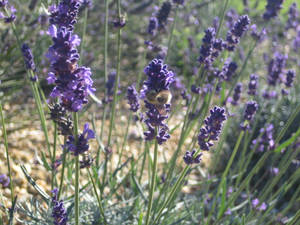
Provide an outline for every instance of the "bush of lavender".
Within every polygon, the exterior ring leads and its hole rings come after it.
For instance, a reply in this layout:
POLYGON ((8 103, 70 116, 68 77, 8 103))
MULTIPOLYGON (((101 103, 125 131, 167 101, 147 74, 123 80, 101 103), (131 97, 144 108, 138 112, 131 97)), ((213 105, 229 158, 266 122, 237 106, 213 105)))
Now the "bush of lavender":
POLYGON ((89 0, 0 0, 1 53, 0 57, 1 173, 1 207, 0 224, 108 225, 119 224, 137 225, 214 224, 279 224, 300 225, 300 84, 300 4, 291 0, 240 1, 236 0, 215 1, 177 0, 150 1, 114 0, 95 1, 89 0), (42 146, 31 149, 19 149, 35 158, 30 165, 25 159, 20 161, 12 149, 19 140, 12 134, 33 131, 41 133, 35 137, 42 140, 42 146), (36 165, 43 169, 43 183, 37 174, 36 165), (27 189, 22 189, 20 179, 26 179, 27 189), (23 125, 14 129, 14 123, 23 125))

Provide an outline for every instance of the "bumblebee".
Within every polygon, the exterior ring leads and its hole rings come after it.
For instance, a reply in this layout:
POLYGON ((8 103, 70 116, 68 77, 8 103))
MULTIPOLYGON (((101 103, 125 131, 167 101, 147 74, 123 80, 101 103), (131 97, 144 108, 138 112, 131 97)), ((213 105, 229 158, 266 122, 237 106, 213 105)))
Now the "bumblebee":
POLYGON ((159 113, 164 115, 167 113, 165 108, 165 104, 169 104, 171 102, 172 96, 171 92, 168 90, 163 90, 159 92, 153 90, 146 93, 146 97, 147 101, 155 106, 159 112, 159 113))

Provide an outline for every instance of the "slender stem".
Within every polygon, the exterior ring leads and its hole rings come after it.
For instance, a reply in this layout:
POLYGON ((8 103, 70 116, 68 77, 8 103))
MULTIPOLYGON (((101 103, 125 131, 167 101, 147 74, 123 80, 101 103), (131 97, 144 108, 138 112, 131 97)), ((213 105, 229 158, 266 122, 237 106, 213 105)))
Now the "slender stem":
POLYGON ((0 108, 1 120, 3 132, 4 140, 5 149, 6 153, 6 158, 8 170, 9 177, 10 181, 11 199, 11 203, 13 206, 14 198, 14 187, 12 179, 10 163, 10 160, 8 152, 8 142, 6 129, 5 125, 5 121, 3 113, 2 105, 0 102, 0 108))
MULTIPOLYGON (((146 219, 145 225, 149 225, 149 222, 153 201, 153 196, 155 188, 157 172, 157 160, 158 148, 158 144, 157 139, 155 139, 154 156, 152 170, 151 187, 150 186, 149 197, 148 206, 147 210, 146 219)), ((158 130, 157 127, 155 132, 156 134, 158 130)))
POLYGON ((222 9, 220 22, 216 33, 216 37, 218 37, 223 23, 225 14, 226 11, 229 3, 229 0, 226 0, 225 4, 223 9, 222 9))
MULTIPOLYGON (((120 27, 118 31, 117 44, 117 66, 117 71, 115 80, 113 97, 112 110, 110 120, 109 133, 108 137, 108 141, 107 145, 109 148, 111 141, 112 131, 114 123, 116 106, 117 99, 117 95, 119 83, 120 72, 121 54, 121 38, 122 30, 120 27)), ((121 18, 120 9, 120 0, 118 0, 118 8, 119 18, 121 18)))
POLYGON ((178 12, 177 14, 178 10, 178 4, 175 9, 175 14, 173 23, 171 29, 171 31, 168 38, 168 44, 167 53, 165 59, 165 61, 166 63, 169 55, 171 45, 174 32, 174 30, 175 28, 178 15, 177 16, 178 12))
MULTIPOLYGON (((80 54, 82 54, 84 46, 85 39, 86 33, 87 20, 88 14, 88 6, 86 6, 84 12, 84 19, 82 31, 81 43, 80 48, 80 54)), ((82 57, 80 57, 79 62, 79 66, 82 62, 82 57)))
MULTIPOLYGON (((79 155, 78 155, 76 156, 75 157, 75 224, 78 225, 79 225, 79 178, 80 174, 79 161, 79 155)), ((73 115, 74 119, 74 129, 75 143, 79 142, 78 141, 78 113, 76 112, 75 111, 73 115)))
POLYGON ((56 154, 57 136, 58 135, 57 130, 57 123, 54 123, 54 135, 53 140, 54 138, 53 143, 54 141, 53 146, 52 163, 51 170, 52 168, 52 173, 51 186, 51 190, 53 190, 55 181, 56 170, 55 166, 56 154))
MULTIPOLYGON (((66 152, 64 148, 63 150, 62 159, 62 163, 61 178, 59 187, 58 198, 59 200, 60 198, 60 197, 62 190, 64 178, 64 174, 66 163, 66 158, 67 150, 66 152)), ((64 146, 66 143, 66 135, 64 138, 64 146)))
POLYGON ((107 225, 107 222, 104 211, 101 201, 100 197, 101 195, 101 193, 99 197, 97 190, 96 185, 90 172, 89 168, 87 168, 87 169, 89 176, 90 179, 92 183, 93 187, 97 200, 101 215, 102 215, 104 222, 105 225, 107 225))

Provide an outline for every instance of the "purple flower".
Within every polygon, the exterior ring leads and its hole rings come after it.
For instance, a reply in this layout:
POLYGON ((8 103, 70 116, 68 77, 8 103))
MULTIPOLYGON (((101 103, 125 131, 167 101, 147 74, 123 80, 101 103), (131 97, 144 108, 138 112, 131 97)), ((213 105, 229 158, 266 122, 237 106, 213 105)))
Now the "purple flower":
POLYGON ((58 199, 58 190, 56 187, 52 192, 53 196, 52 197, 52 216, 54 225, 67 225, 68 217, 67 212, 64 206, 64 202, 63 201, 58 199))
POLYGON ((68 29, 69 31, 73 31, 74 27, 74 26, 77 22, 77 20, 76 19, 81 5, 81 1, 75 0, 61 0, 58 6, 54 5, 50 6, 49 9, 50 13, 51 13, 49 21, 52 25, 56 25, 58 27, 64 27, 68 29))
POLYGON ((229 81, 230 81, 232 77, 235 73, 238 67, 238 65, 233 61, 231 61, 231 58, 229 58, 225 61, 222 71, 222 76, 224 80, 229 81))
POLYGON ((31 50, 27 44, 25 43, 24 43, 21 48, 24 59, 25 64, 26 68, 26 69, 35 71, 36 67, 35 66, 33 55, 31 50))
POLYGON ((145 74, 148 76, 148 80, 144 81, 142 92, 142 96, 148 97, 144 100, 147 110, 146 114, 147 118, 144 122, 145 122, 148 128, 148 131, 144 132, 145 138, 147 140, 151 140, 156 137, 158 144, 161 144, 171 137, 168 133, 168 127, 164 122, 168 117, 168 112, 170 111, 169 96, 164 96, 160 100, 157 95, 163 91, 167 91, 166 94, 167 95, 170 86, 174 81, 174 73, 168 69, 166 64, 164 64, 162 60, 153 59, 149 64, 144 70, 145 74), (157 130, 157 132, 154 131, 157 130))
POLYGON ((206 30, 205 29, 205 34, 202 40, 202 45, 200 48, 200 55, 198 61, 202 64, 206 65, 206 67, 209 67, 211 65, 211 61, 210 57, 213 51, 213 45, 215 41, 215 29, 212 27, 211 27, 206 30))
POLYGON ((279 11, 281 10, 282 6, 283 0, 267 0, 266 10, 264 14, 263 15, 263 19, 267 20, 271 20, 269 19, 276 17, 279 11))
POLYGON ((184 0, 173 0, 174 3, 177 4, 183 5, 184 4, 184 0))
POLYGON ((285 83, 286 87, 290 88, 291 87, 292 87, 294 81, 296 74, 295 76, 295 71, 293 70, 288 70, 288 72, 286 74, 286 78, 285 83))
POLYGON ((200 87, 197 87, 197 86, 193 84, 191 87, 191 92, 195 94, 200 94, 201 92, 201 91, 200 87))
POLYGON ((134 86, 132 85, 128 87, 127 92, 127 97, 128 103, 130 106, 130 110, 134 112, 137 112, 140 106, 139 101, 138 94, 134 86))
POLYGON ((250 34, 254 40, 261 42, 266 36, 267 34, 266 29, 264 28, 260 31, 261 32, 257 31, 257 26, 256 24, 252 24, 250 28, 251 32, 250 34))
POLYGON ((8 3, 8 0, 0 0, 0 8, 1 8, 5 7, 8 3))
POLYGON ((252 207, 259 211, 263 211, 266 210, 267 206, 265 202, 262 202, 261 205, 259 199, 255 198, 256 199, 252 200, 252 207))
POLYGON ((273 175, 278 175, 279 171, 279 169, 275 167, 271 167, 273 168, 270 168, 270 173, 273 175))
POLYGON ((165 1, 162 6, 158 12, 156 16, 157 18, 159 27, 164 28, 164 27, 167 23, 167 20, 169 15, 171 11, 172 6, 170 2, 169 1, 165 1))
POLYGON ((277 51, 274 55, 274 56, 270 61, 268 65, 268 74, 267 81, 268 79, 268 84, 272 86, 276 86, 284 70, 286 64, 287 56, 282 54, 278 52, 277 51))
POLYGON ((263 152, 266 147, 269 150, 273 150, 275 147, 275 141, 273 137, 273 132, 274 128, 273 124, 269 124, 265 126, 267 127, 265 128, 261 128, 260 130, 260 134, 262 134, 260 138, 258 139, 254 139, 252 142, 253 146, 258 145, 257 150, 259 152, 263 152))
POLYGON ((258 82, 258 76, 255 74, 251 74, 250 76, 250 80, 248 86, 248 92, 246 92, 250 95, 256 96, 255 95, 257 94, 258 82))
POLYGON ((213 141, 219 140, 218 139, 218 138, 221 132, 223 122, 226 120, 225 109, 217 106, 214 107, 214 108, 210 110, 210 116, 206 118, 204 122, 205 126, 201 128, 198 137, 198 143, 200 147, 200 149, 208 151, 213 144, 212 140, 213 141))
POLYGON ((264 92, 263 90, 263 98, 268 99, 268 100, 277 98, 277 92, 275 91, 269 91, 265 90, 264 92))
POLYGON ((67 112, 65 108, 59 103, 55 103, 51 105, 49 105, 50 113, 50 117, 58 126, 58 128, 61 134, 65 136, 66 135, 72 135, 73 129, 73 124, 72 120, 68 115, 67 117, 67 112))
POLYGON ((4 0, 2 1, 0 1, 0 8, 2 8, 6 7, 7 11, 8 13, 9 11, 9 15, 8 16, 4 16, 4 15, 1 11, 0 14, 0 19, 4 19, 4 22, 7 23, 11 23, 15 21, 16 17, 15 12, 16 14, 16 8, 15 10, 14 6, 10 6, 8 10, 6 6, 7 4, 8 6, 8 1, 4 0))
POLYGON ((84 126, 84 129, 82 133, 78 135, 77 142, 76 141, 74 136, 72 135, 69 136, 67 142, 66 141, 66 145, 62 146, 67 150, 70 151, 75 155, 73 156, 77 156, 86 152, 89 148, 88 141, 91 139, 95 138, 95 134, 94 134, 93 130, 89 129, 89 126, 87 122, 84 126))
POLYGON ((226 17, 226 26, 230 29, 232 29, 236 20, 237 20, 239 16, 235 9, 230 9, 226 14, 225 19, 226 17))
POLYGON ((0 177, 0 183, 4 188, 9 186, 10 182, 10 178, 5 174, 1 174, 0 177))
POLYGON ((235 48, 238 43, 239 43, 240 39, 245 32, 246 31, 248 30, 248 27, 250 23, 250 20, 248 16, 246 15, 242 15, 244 16, 240 16, 237 22, 235 22, 235 23, 230 31, 229 30, 226 37, 227 45, 227 50, 230 51, 234 51, 235 48))
POLYGON ((247 101, 246 108, 244 114, 244 119, 250 121, 251 121, 253 117, 258 109, 258 105, 256 101, 249 101, 248 103, 247 101))
POLYGON ((50 25, 48 33, 52 38, 53 44, 48 51, 47 56, 51 63, 51 69, 48 75, 48 83, 54 83, 55 85, 50 95, 51 98, 59 98, 61 103, 67 110, 75 112, 79 111, 88 101, 87 96, 96 90, 92 87, 93 83, 91 76, 91 72, 90 68, 80 67, 77 65, 79 58, 77 47, 80 43, 80 40, 78 36, 73 34, 74 24, 76 23, 76 19, 80 5, 79 1, 70 0, 68 1, 61 1, 58 7, 54 5, 50 7, 51 16, 50 17, 50 25))
POLYGON ((158 25, 158 22, 156 18, 155 17, 151 17, 149 21, 148 30, 147 30, 149 34, 154 35, 155 35, 156 30, 158 25))
POLYGON ((232 105, 237 105, 240 98, 240 97, 242 90, 242 83, 237 83, 236 87, 234 88, 234 92, 231 102, 232 105))
POLYGON ((198 154, 197 156, 195 155, 196 151, 196 150, 191 151, 193 152, 187 151, 185 154, 183 158, 184 162, 188 165, 194 164, 198 164, 202 161, 201 160, 202 153, 198 154))
POLYGON ((291 29, 296 29, 298 24, 299 24, 299 12, 297 4, 295 2, 293 3, 292 3, 289 9, 288 14, 288 18, 286 26, 286 30, 291 29))

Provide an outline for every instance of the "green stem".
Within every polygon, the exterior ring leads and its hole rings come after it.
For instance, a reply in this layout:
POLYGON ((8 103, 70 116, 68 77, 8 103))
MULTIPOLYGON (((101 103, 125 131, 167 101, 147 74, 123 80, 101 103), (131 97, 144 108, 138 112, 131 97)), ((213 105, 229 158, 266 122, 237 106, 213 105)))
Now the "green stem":
POLYGON ((100 197, 101 195, 101 193, 99 197, 97 190, 96 185, 90 172, 89 168, 87 168, 87 169, 89 176, 90 179, 92 183, 93 187, 97 200, 101 215, 102 215, 104 221, 104 225, 107 225, 107 222, 104 211, 101 201, 100 197))
MULTIPOLYGON (((151 186, 149 192, 149 198, 147 212, 146 216, 146 220, 145 225, 149 225, 149 221, 152 208, 153 200, 153 196, 155 188, 156 179, 157 173, 157 161, 158 147, 158 143, 156 139, 155 139, 154 156, 152 170, 151 186)), ((157 127, 155 132, 156 134, 158 130, 157 127)))
POLYGON ((53 140, 54 138, 53 142, 54 142, 53 147, 52 162, 52 167, 51 165, 52 172, 51 170, 52 174, 51 185, 51 190, 55 189, 54 188, 55 178, 56 172, 55 163, 56 157, 56 153, 57 137, 58 133, 57 132, 57 125, 58 124, 54 123, 54 135, 53 140))
POLYGON ((226 0, 225 4, 223 9, 222 9, 220 22, 216 33, 216 38, 218 37, 223 23, 225 14, 226 11, 229 3, 229 0, 226 0))
POLYGON ((8 142, 6 129, 5 125, 5 121, 3 113, 2 105, 0 102, 0 110, 2 126, 4 139, 4 142, 6 154, 6 159, 7 163, 8 171, 10 181, 11 199, 11 203, 13 207, 14 197, 14 189, 12 177, 11 172, 10 160, 8 152, 8 142))
MULTIPOLYGON (((58 197, 59 200, 61 195, 63 184, 64 178, 64 174, 66 163, 66 158, 67 150, 66 152, 63 148, 62 160, 62 164, 61 177, 59 188, 58 197)), ((64 146, 66 143, 66 139, 67 139, 65 135, 64 137, 64 146)))
MULTIPOLYGON (((76 156, 75 157, 75 224, 78 225, 79 225, 79 178, 80 174, 79 161, 79 155, 78 155, 76 156)), ((78 113, 76 112, 73 113, 74 121, 74 130, 75 142, 77 145, 78 139, 78 113)))
POLYGON ((169 54, 171 45, 174 32, 174 31, 176 24, 177 19, 178 15, 177 17, 178 12, 177 14, 178 10, 178 6, 176 6, 175 11, 174 21, 171 28, 171 31, 168 38, 168 44, 167 53, 164 61, 167 62, 167 61, 169 54))

